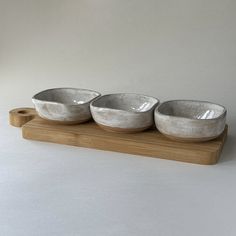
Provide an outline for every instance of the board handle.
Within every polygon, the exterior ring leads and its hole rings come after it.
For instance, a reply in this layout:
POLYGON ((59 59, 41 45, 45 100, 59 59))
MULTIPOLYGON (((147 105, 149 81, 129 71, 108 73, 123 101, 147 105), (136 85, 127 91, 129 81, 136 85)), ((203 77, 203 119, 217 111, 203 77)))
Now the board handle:
POLYGON ((30 108, 16 108, 18 109, 14 109, 9 112, 9 121, 11 125, 17 127, 21 127, 26 123, 33 119, 34 119, 37 114, 35 110, 36 109, 30 108))

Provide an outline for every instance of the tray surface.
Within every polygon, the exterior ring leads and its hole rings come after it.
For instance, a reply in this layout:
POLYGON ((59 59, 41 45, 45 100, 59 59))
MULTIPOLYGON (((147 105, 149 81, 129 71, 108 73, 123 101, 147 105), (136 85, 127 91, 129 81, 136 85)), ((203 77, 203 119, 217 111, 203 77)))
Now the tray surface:
POLYGON ((131 134, 126 134, 110 132, 105 131, 92 121, 83 124, 75 125, 67 125, 57 124, 44 120, 37 116, 35 110, 31 108, 20 108, 10 111, 10 123, 15 126, 22 127, 22 133, 24 138, 34 140, 50 142, 90 148, 127 153, 146 156, 155 157, 172 160, 180 161, 199 164, 215 164, 218 160, 226 139, 228 127, 226 125, 224 132, 217 138, 208 142, 194 143, 186 143, 174 141, 167 138, 155 129, 151 129, 143 132, 131 134))

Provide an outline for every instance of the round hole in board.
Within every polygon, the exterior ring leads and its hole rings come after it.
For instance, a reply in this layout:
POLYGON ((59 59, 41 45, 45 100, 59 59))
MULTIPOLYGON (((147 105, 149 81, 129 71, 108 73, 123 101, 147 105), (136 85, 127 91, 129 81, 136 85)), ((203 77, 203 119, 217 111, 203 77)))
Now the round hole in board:
POLYGON ((21 110, 17 112, 20 114, 27 114, 27 111, 25 110, 21 110))

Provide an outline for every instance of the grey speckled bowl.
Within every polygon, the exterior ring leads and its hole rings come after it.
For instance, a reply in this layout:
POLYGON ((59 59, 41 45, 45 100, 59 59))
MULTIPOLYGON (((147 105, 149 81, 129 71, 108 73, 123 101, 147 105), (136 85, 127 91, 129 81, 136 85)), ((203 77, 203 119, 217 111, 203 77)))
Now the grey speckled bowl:
POLYGON ((205 141, 213 139, 219 136, 223 131, 225 127, 226 115, 227 111, 223 106, 203 101, 181 100, 175 100, 173 101, 168 101, 163 103, 157 107, 154 114, 156 126, 159 131, 170 138, 181 141, 195 141, 193 142, 205 141))
POLYGON ((91 111, 94 121, 106 130, 111 131, 127 133, 132 133, 142 131, 148 128, 154 124, 154 110, 159 101, 155 98, 143 95, 127 93, 122 93, 118 94, 111 94, 102 96, 97 99, 90 104, 91 111))
POLYGON ((57 88, 53 89, 49 89, 41 92, 33 96, 32 100, 35 106, 37 112, 39 116, 45 119, 66 124, 76 124, 81 123, 87 121, 91 118, 90 106, 90 102, 100 96, 100 93, 91 90, 72 88, 57 88))

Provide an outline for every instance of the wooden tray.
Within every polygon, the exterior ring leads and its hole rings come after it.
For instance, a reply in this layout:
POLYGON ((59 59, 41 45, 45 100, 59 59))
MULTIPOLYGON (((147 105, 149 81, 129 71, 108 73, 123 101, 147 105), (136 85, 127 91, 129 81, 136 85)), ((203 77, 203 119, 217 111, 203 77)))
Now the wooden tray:
POLYGON ((227 136, 227 125, 221 136, 211 141, 199 143, 184 143, 170 140, 154 129, 134 134, 123 134, 108 132, 103 130, 92 121, 83 124, 75 125, 64 125, 51 123, 38 117, 34 109, 30 108, 21 108, 10 111, 10 124, 17 127, 22 127, 22 132, 23 138, 27 139, 50 142, 97 149, 120 152, 153 157, 199 164, 216 164, 219 158, 227 136))

